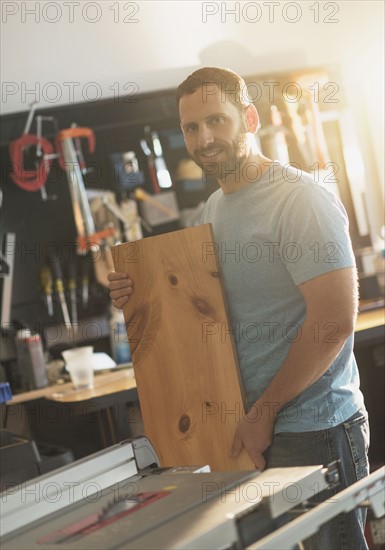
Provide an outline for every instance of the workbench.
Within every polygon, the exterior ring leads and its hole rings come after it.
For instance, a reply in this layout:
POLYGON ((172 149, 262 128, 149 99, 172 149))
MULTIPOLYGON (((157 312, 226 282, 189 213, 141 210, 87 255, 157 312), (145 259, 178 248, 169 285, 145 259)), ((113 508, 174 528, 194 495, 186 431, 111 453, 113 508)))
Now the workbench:
POLYGON ((72 449, 76 458, 80 458, 98 450, 109 446, 128 436, 141 432, 141 422, 140 413, 130 414, 126 412, 126 404, 134 403, 139 411, 138 398, 133 369, 129 368, 99 373, 94 375, 94 385, 93 389, 74 390, 72 382, 58 384, 35 390, 14 395, 12 400, 7 403, 8 426, 16 432, 18 424, 28 423, 33 438, 56 445, 63 445, 72 449), (117 434, 117 428, 123 424, 125 429, 124 434, 117 434))
POLYGON ((34 390, 14 395, 12 401, 8 401, 8 405, 23 403, 43 398, 53 401, 65 403, 74 403, 85 402, 94 399, 100 399, 107 396, 125 391, 131 391, 130 397, 136 397, 136 384, 133 369, 118 369, 101 373, 94 375, 94 387, 90 389, 75 390, 71 381, 63 384, 57 384, 34 390))
POLYGON ((358 315, 355 328, 355 344, 359 344, 372 341, 382 337, 382 341, 384 336, 385 314, 385 306, 361 312, 358 315))

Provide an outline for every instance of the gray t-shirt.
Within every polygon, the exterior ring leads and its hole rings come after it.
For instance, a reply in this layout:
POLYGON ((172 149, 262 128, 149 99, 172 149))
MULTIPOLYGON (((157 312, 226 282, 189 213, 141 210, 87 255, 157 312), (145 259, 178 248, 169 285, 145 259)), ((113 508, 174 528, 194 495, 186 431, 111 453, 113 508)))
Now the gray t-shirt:
MULTIPOLYGON (((312 177, 291 167, 274 164, 260 178, 235 193, 225 195, 220 188, 210 196, 202 214, 202 223, 212 223, 215 239, 215 246, 222 272, 222 279, 227 299, 231 327, 220 327, 221 338, 229 338, 231 332, 235 343, 244 386, 247 409, 259 398, 283 363, 293 342, 301 337, 301 326, 305 317, 305 302, 296 285, 333 270, 356 265, 348 230, 348 219, 343 205, 335 195, 315 183, 312 177)), ((359 375, 353 352, 353 335, 351 335, 333 364, 321 378, 303 392, 279 413, 274 432, 299 432, 326 429, 345 421, 363 405, 363 397, 359 389, 359 375)), ((331 341, 338 330, 331 318, 330 326, 326 327, 331 341)), ((314 326, 314 338, 317 338, 318 327, 314 326)))

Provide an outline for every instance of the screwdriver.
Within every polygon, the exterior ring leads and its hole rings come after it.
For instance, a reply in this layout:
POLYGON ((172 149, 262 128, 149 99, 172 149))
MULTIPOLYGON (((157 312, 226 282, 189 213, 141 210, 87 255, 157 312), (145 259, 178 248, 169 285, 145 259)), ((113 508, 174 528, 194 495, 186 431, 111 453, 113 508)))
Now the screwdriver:
POLYGON ((68 329, 71 329, 71 323, 66 302, 64 292, 64 288, 62 271, 59 259, 57 256, 51 256, 50 260, 55 281, 55 289, 59 297, 60 302, 63 315, 64 322, 68 329))
POLYGON ((157 178, 160 188, 172 188, 172 182, 170 174, 168 170, 164 159, 161 145, 158 134, 158 133, 154 131, 150 133, 152 141, 153 149, 155 156, 154 162, 155 164, 157 178))
POLYGON ((78 324, 77 309, 76 288, 76 271, 75 258, 72 258, 72 260, 70 259, 68 267, 68 287, 70 294, 72 324, 75 332, 78 324))
POLYGON ((82 303, 84 307, 87 307, 89 298, 89 267, 87 258, 85 256, 81 258, 81 262, 82 275, 81 279, 82 283, 82 303))
POLYGON ((40 277, 41 285, 45 295, 47 308, 49 316, 53 316, 54 315, 52 295, 53 291, 53 286, 52 275, 48 265, 42 265, 40 272, 40 277))

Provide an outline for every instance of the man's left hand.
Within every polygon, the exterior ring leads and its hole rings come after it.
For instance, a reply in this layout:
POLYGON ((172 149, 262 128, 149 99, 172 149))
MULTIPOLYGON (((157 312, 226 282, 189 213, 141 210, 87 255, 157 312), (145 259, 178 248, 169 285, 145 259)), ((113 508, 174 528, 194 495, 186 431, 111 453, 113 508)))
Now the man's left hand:
POLYGON ((270 446, 272 442, 275 419, 268 411, 263 411, 263 407, 261 407, 256 403, 248 413, 243 418, 236 429, 231 450, 231 457, 236 458, 244 447, 250 456, 257 468, 262 471, 265 467, 266 463, 262 453, 270 446))

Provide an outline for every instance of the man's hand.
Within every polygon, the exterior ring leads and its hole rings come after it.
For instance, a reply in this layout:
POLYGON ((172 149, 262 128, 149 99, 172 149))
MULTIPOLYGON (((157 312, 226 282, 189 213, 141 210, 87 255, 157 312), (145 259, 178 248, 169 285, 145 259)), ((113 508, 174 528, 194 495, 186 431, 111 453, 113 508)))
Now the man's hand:
POLYGON ((231 450, 231 457, 236 458, 244 447, 253 461, 256 467, 262 471, 265 467, 266 463, 262 453, 270 446, 272 442, 275 419, 269 407, 263 407, 257 403, 252 408, 244 417, 236 429, 231 450))
POLYGON ((126 273, 118 272, 110 272, 107 277, 109 284, 110 296, 112 300, 114 306, 118 309, 122 309, 127 302, 129 298, 133 291, 133 283, 126 273))

